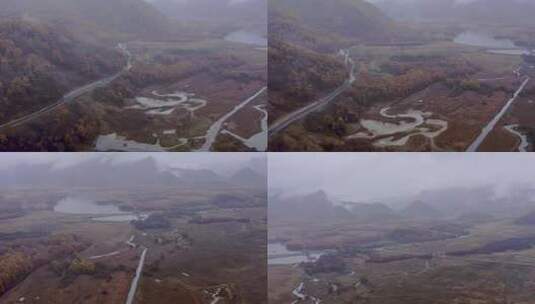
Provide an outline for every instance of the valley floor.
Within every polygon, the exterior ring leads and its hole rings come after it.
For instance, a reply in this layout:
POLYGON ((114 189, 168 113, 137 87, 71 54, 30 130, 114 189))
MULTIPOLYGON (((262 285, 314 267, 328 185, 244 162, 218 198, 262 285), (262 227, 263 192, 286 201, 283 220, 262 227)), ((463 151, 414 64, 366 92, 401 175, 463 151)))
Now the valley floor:
MULTIPOLYGON (((327 231, 332 231, 333 227, 324 227, 323 231, 314 229, 318 235, 326 235, 315 240, 317 246, 330 242, 334 248, 347 248, 336 253, 347 267, 341 271, 319 271, 315 273, 307 272, 304 264, 273 265, 268 263, 270 303, 321 303, 346 303, 350 302, 377 303, 508 303, 535 303, 531 295, 535 282, 535 250, 532 245, 520 250, 514 247, 498 249, 494 252, 478 253, 473 250, 485 244, 500 243, 505 244, 504 240, 534 239, 530 227, 514 225, 509 219, 491 223, 484 223, 473 226, 466 235, 440 240, 420 242, 415 241, 397 244, 371 245, 354 246, 354 251, 349 250, 351 242, 335 242, 351 233, 346 225, 339 226, 339 231, 346 231, 340 235, 327 236, 327 231)), ((353 230, 355 239, 364 238, 371 226, 357 226, 353 230)), ((299 243, 303 241, 296 238, 287 241, 291 243, 299 243)), ((279 231, 286 231, 285 236, 292 230, 288 227, 279 231)), ((292 235, 298 235, 300 230, 293 230, 292 235)), ((314 246, 314 242, 309 241, 308 246, 314 246)), ((511 241, 510 246, 515 246, 511 241)), ((271 237, 277 237, 276 233, 271 237)))

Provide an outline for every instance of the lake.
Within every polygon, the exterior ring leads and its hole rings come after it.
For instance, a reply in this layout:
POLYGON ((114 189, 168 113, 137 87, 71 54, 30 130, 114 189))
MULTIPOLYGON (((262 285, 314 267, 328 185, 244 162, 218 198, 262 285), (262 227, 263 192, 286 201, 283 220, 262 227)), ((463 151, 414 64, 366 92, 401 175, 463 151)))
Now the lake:
POLYGON ((133 214, 135 213, 121 211, 117 205, 111 204, 100 204, 92 199, 80 196, 69 196, 62 199, 53 207, 55 212, 66 214, 81 215, 100 215, 92 218, 90 220, 101 222, 128 222, 135 220, 146 218, 148 214, 133 214))
POLYGON ((256 33, 248 31, 243 30, 239 30, 230 33, 224 37, 225 40, 231 42, 247 44, 262 47, 266 47, 268 46, 268 42, 266 38, 256 33))
POLYGON ((54 207, 54 211, 59 213, 72 214, 95 214, 100 215, 105 214, 109 215, 118 214, 126 214, 127 212, 121 211, 117 205, 109 204, 100 204, 95 201, 91 199, 79 196, 69 196, 59 200, 54 207))
POLYGON ((488 33, 476 31, 469 30, 462 33, 455 37, 454 42, 460 44, 474 46, 489 48, 498 49, 516 49, 520 48, 512 40, 508 39, 499 39, 492 36, 488 33))
POLYGON ((486 52, 496 54, 510 55, 514 55, 518 56, 531 53, 531 52, 527 49, 517 45, 514 41, 504 38, 494 38, 491 34, 480 31, 474 31, 470 30, 462 33, 455 37, 454 42, 460 44, 480 47, 487 48, 486 52))
POLYGON ((268 265, 282 265, 295 264, 305 262, 313 262, 317 260, 320 256, 326 253, 326 251, 309 251, 308 254, 303 251, 294 251, 288 250, 286 246, 282 243, 279 242, 275 243, 268 243, 268 265))

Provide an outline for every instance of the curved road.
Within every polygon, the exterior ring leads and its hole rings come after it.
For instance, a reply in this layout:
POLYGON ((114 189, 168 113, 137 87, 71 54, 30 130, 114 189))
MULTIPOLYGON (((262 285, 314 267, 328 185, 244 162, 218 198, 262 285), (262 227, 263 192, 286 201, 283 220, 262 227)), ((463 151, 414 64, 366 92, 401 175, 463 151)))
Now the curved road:
POLYGON ((131 53, 127 49, 125 44, 119 44, 118 48, 127 58, 127 64, 122 70, 115 74, 75 89, 64 95, 60 100, 37 111, 22 117, 0 125, 0 130, 7 128, 20 126, 41 116, 52 111, 62 105, 73 101, 77 98, 99 87, 104 87, 116 79, 125 72, 129 71, 133 66, 131 53))
POLYGON ((345 91, 350 88, 356 79, 355 70, 356 66, 353 60, 349 56, 349 50, 342 50, 341 53, 343 53, 345 57, 344 61, 349 67, 349 77, 342 85, 326 96, 310 104, 287 115, 272 124, 269 129, 269 137, 273 136, 282 131, 295 122, 304 118, 313 112, 321 110, 345 91))

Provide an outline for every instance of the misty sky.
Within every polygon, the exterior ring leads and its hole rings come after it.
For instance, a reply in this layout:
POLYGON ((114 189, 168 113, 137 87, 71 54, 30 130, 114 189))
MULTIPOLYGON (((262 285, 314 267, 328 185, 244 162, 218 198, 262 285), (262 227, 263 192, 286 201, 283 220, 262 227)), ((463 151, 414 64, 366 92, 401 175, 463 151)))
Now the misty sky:
POLYGON ((424 190, 461 186, 474 186, 497 185, 496 193, 516 185, 535 184, 535 155, 531 153, 382 153, 273 153, 269 155, 268 174, 269 185, 271 193, 302 194, 324 189, 331 198, 356 202, 368 202, 414 195, 424 190))
MULTIPOLYGON (((220 1, 225 1, 230 4, 237 4, 247 2, 251 0, 222 0, 220 1)), ((175 2, 180 3, 185 3, 191 1, 196 1, 194 0, 175 0, 175 2)), ((153 3, 159 0, 144 0, 150 3, 153 3)))
MULTIPOLYGON (((455 2, 459 4, 468 3, 479 1, 484 1, 482 0, 455 0, 455 2)), ((407 3, 414 2, 417 0, 388 0, 391 1, 395 1, 401 3, 407 3)), ((382 2, 386 0, 365 0, 372 3, 382 2)), ((430 1, 434 1, 432 0, 427 0, 430 1)), ((422 0, 418 0, 420 1, 422 0)))
POLYGON ((56 166, 61 167, 69 166, 93 158, 99 158, 110 159, 115 162, 126 162, 146 158, 150 156, 154 158, 161 169, 172 168, 203 169, 210 169, 218 173, 224 174, 228 174, 246 165, 254 159, 263 159, 262 154, 254 153, 0 153, 0 168, 5 168, 9 166, 14 166, 21 163, 32 164, 52 163, 56 166))

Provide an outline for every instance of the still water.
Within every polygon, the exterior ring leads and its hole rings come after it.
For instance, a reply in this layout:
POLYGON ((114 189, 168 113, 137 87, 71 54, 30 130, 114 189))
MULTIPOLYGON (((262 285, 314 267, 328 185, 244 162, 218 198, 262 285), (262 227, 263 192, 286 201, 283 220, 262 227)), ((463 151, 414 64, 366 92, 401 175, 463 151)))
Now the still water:
POLYGON ((262 47, 267 47, 268 43, 268 42, 266 38, 256 33, 248 31, 243 30, 240 30, 229 33, 224 39, 227 41, 252 45, 262 47))

